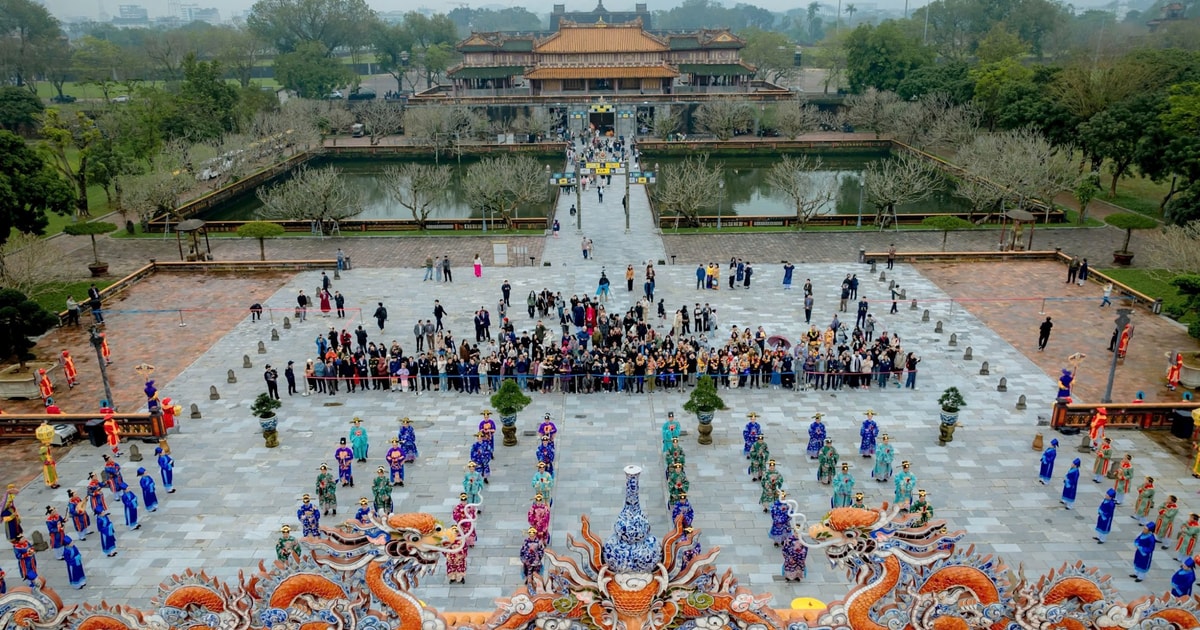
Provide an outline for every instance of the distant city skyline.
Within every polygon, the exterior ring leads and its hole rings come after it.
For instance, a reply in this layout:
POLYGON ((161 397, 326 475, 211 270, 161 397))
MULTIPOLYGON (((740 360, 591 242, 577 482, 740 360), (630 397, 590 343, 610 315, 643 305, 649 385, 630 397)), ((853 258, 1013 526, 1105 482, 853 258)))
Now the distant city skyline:
MULTIPOLYGON (((193 5, 202 9, 213 8, 218 10, 223 21, 244 14, 254 3, 243 0, 42 0, 43 4, 57 17, 64 20, 83 17, 96 20, 101 10, 110 18, 119 15, 119 5, 139 5, 145 8, 150 19, 168 17, 170 7, 177 5, 193 5)), ((597 0, 549 0, 544 3, 486 0, 463 2, 451 0, 420 0, 416 3, 406 0, 367 0, 368 4, 378 12, 407 11, 415 9, 437 12, 448 12, 458 7, 489 8, 524 7, 539 15, 549 14, 554 3, 565 3, 568 10, 589 10, 595 7, 597 0)), ((792 0, 725 0, 721 3, 728 7, 744 2, 775 12, 783 12, 801 6, 792 0)), ((871 3, 880 10, 902 10, 905 0, 875 0, 871 3)), ((636 0, 608 0, 605 5, 609 10, 632 10, 636 0)), ((669 0, 645 0, 651 11, 662 10, 677 6, 680 2, 669 0)), ((1098 7, 1110 4, 1110 0, 1078 0, 1072 4, 1079 8, 1098 7)), ((910 10, 923 6, 929 0, 909 0, 910 10)), ((834 6, 837 0, 824 0, 822 4, 834 6)))

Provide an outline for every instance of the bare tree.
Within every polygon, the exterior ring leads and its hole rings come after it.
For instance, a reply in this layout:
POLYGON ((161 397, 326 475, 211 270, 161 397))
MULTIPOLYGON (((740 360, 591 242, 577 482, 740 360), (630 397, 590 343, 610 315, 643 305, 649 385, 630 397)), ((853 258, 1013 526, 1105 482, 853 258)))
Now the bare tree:
POLYGON ((458 145, 463 138, 471 138, 479 120, 468 108, 460 106, 438 106, 413 107, 406 110, 404 122, 405 135, 416 144, 431 146, 434 150, 436 163, 439 156, 439 152, 445 148, 458 145))
POLYGON ((906 153, 891 159, 881 160, 871 163, 864 172, 864 183, 868 201, 876 207, 875 223, 882 228, 895 214, 896 206, 925 199, 937 189, 941 182, 939 174, 925 160, 906 153))
POLYGON ((774 116, 774 126, 785 138, 795 138, 802 134, 814 131, 820 128, 822 119, 819 109, 811 105, 804 99, 798 99, 779 104, 776 108, 774 116))
POLYGON ((468 167, 463 186, 465 195, 470 207, 481 211, 485 219, 490 215, 498 214, 508 228, 512 228, 512 220, 520 207, 546 198, 548 182, 543 168, 534 158, 524 155, 506 154, 498 157, 486 158, 468 167))
POLYGON ((382 183, 388 194, 389 198, 409 210, 420 229, 424 230, 429 215, 439 202, 446 197, 451 181, 451 170, 449 166, 441 165, 430 165, 410 162, 395 166, 386 167, 383 172, 382 183))
POLYGON ((729 140, 738 133, 748 131, 754 123, 753 107, 745 100, 730 98, 721 98, 702 103, 697 109, 695 115, 696 122, 701 130, 711 134, 719 140, 729 140))
POLYGON ((354 113, 365 128, 369 136, 370 145, 376 146, 382 138, 397 133, 403 129, 404 117, 404 111, 399 105, 380 100, 370 100, 355 108, 354 113))
POLYGON ((884 133, 890 133, 894 128, 894 119, 898 108, 902 106, 902 100, 892 91, 880 91, 870 87, 865 93, 849 95, 844 102, 848 110, 847 115, 848 122, 856 128, 861 128, 874 132, 877 139, 884 133))
POLYGON ((917 101, 895 103, 893 107, 893 127, 896 139, 915 148, 922 149, 937 146, 961 146, 971 141, 977 132, 980 117, 975 109, 968 105, 956 105, 943 93, 935 92, 923 96, 917 101))
POLYGON ((515 133, 534 137, 543 136, 547 133, 551 124, 549 114, 540 108, 533 108, 529 115, 519 115, 514 118, 510 126, 515 133))
POLYGON ((260 188, 257 194, 263 205, 255 213, 262 219, 305 220, 315 222, 322 235, 333 224, 357 215, 363 210, 366 201, 360 190, 347 185, 337 169, 332 166, 314 169, 301 165, 289 180, 268 189, 260 188))
POLYGON ((1150 268, 1166 270, 1172 274, 1200 274, 1200 220, 1195 220, 1182 225, 1167 225, 1147 244, 1146 249, 1150 268))
POLYGON ((969 201, 968 219, 973 221, 975 212, 982 212, 983 216, 981 220, 985 220, 993 213, 999 212, 1003 208, 1002 203, 1007 195, 1004 190, 991 183, 972 176, 966 176, 957 180, 955 187, 955 194, 969 201))
POLYGON ((136 214, 143 226, 157 218, 164 218, 168 221, 178 218, 176 211, 184 194, 196 187, 196 171, 194 165, 193 146, 181 140, 169 141, 151 160, 149 168, 143 173, 122 174, 116 178, 117 197, 122 203, 121 211, 123 215, 131 211, 136 214))
POLYGON ((658 173, 652 196, 660 214, 674 215, 675 227, 679 227, 680 221, 684 220, 691 225, 698 225, 698 216, 701 209, 711 207, 721 192, 723 166, 710 166, 708 162, 709 156, 705 154, 698 156, 690 156, 680 163, 663 165, 658 173))
MULTIPOLYGON (((970 173, 969 177, 978 178, 997 187, 1000 192, 1000 198, 1023 207, 1029 199, 1037 199, 1045 203, 1047 215, 1053 206, 1053 199, 1058 193, 1073 187, 1079 177, 1077 166, 1073 159, 1073 150, 1069 147, 1060 147, 1050 143, 1038 132, 1029 127, 990 134, 982 134, 960 148, 956 158, 959 165, 970 173)), ((987 195, 980 191, 976 198, 986 199, 987 195)))
POLYGON ((50 293, 54 288, 54 284, 66 278, 62 252, 48 240, 36 235, 18 231, 14 231, 13 235, 0 247, 0 285, 16 290, 31 298, 50 293))
POLYGON ((671 111, 669 106, 665 105, 661 107, 667 108, 667 113, 656 115, 651 122, 652 132, 654 136, 665 140, 673 134, 679 131, 682 125, 682 117, 680 111, 671 111))
POLYGON ((838 181, 835 175, 820 172, 823 166, 819 157, 811 160, 806 156, 793 157, 784 155, 768 172, 766 180, 773 190, 786 196, 792 203, 796 211, 796 220, 801 229, 813 217, 820 213, 836 196, 838 181))
POLYGON ((254 141, 252 137, 239 134, 228 134, 215 141, 205 144, 203 149, 207 156, 200 164, 198 179, 207 182, 213 190, 217 189, 240 180, 253 171, 254 163, 247 149, 254 141))

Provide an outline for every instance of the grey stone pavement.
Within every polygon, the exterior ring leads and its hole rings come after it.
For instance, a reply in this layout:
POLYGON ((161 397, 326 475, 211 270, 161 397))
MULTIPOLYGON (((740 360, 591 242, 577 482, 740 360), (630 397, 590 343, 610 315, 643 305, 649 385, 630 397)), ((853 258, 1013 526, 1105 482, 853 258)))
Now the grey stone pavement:
MULTIPOLYGON (((773 604, 784 608, 796 596, 812 596, 826 602, 842 597, 849 582, 817 553, 810 556, 807 581, 792 585, 778 579, 781 557, 766 537, 770 522, 758 505, 759 488, 746 476, 740 436, 747 412, 757 411, 792 496, 809 521, 821 518, 829 506, 830 488, 815 482, 815 465, 803 456, 809 416, 823 411, 832 437, 872 505, 892 498, 892 487, 869 480, 870 461, 856 456, 861 414, 873 407, 882 430, 892 435, 898 460, 910 459, 939 516, 969 532, 964 542, 1034 576, 1076 559, 1111 575, 1126 600, 1166 591, 1175 565, 1167 552, 1157 552, 1149 581, 1136 585, 1127 576, 1138 526, 1130 517, 1132 499, 1121 507, 1109 544, 1097 547, 1090 536, 1104 487, 1084 480, 1075 512, 1058 505, 1060 480, 1074 454, 1074 439, 1063 440, 1053 485, 1044 488, 1035 481, 1039 453, 1030 449, 1040 415, 1047 415, 1056 389, 1043 372, 960 307, 950 312, 950 302, 931 302, 932 319, 945 321, 944 335, 907 307, 890 316, 881 301, 876 308, 882 327, 899 334, 924 357, 918 390, 815 392, 722 390, 729 409, 718 413, 712 446, 699 446, 692 419, 681 411, 684 393, 540 395, 519 415, 520 445, 498 447, 466 586, 448 586, 441 570, 419 586, 418 597, 441 610, 490 610, 494 599, 519 587, 519 553, 535 460, 532 432, 543 413, 551 413, 559 426, 559 468, 553 513, 553 547, 563 551, 566 534, 578 532, 580 514, 591 514, 594 530, 606 539, 622 503, 624 464, 643 465, 642 501, 659 538, 668 526, 658 429, 672 409, 690 431, 683 439, 701 543, 723 547, 717 564, 732 569, 746 587, 775 595, 773 604), (954 442, 937 446, 937 396, 950 384, 962 389, 968 401, 954 442), (1022 393, 1030 400, 1025 412, 1013 408, 1022 393), (982 360, 990 362, 991 376, 976 375, 982 360), (996 392, 998 378, 1008 378, 1008 393, 996 392), (962 360, 965 346, 973 347, 975 360, 962 360), (958 334, 959 347, 948 347, 949 333, 958 334)), ((280 524, 295 524, 299 495, 313 491, 318 464, 332 461, 333 450, 354 416, 363 418, 372 442, 369 463, 355 465, 358 488, 339 490, 339 518, 351 518, 404 415, 415 420, 421 457, 408 470, 408 485, 393 492, 399 511, 427 511, 449 520, 486 395, 366 393, 284 398, 279 427, 281 447, 267 450, 247 407, 263 388, 263 364, 303 363, 314 351, 313 339, 333 325, 352 328, 361 322, 315 317, 280 331, 280 341, 270 341, 272 323, 243 320, 200 356, 180 356, 187 366, 174 381, 159 383, 161 394, 201 408, 203 419, 184 418, 170 441, 176 461, 176 495, 162 494, 159 512, 143 516, 142 530, 130 532, 118 524, 119 556, 106 559, 94 534, 80 544, 90 584, 78 592, 68 586, 63 565, 46 552, 38 554, 41 571, 69 603, 108 601, 147 607, 160 581, 189 567, 228 580, 272 558, 280 524), (238 383, 226 384, 226 370, 235 372, 238 383), (242 369, 242 355, 248 355, 254 367, 242 369), (214 384, 221 400, 208 400, 214 384)), ((485 269, 482 280, 463 269, 453 284, 422 283, 420 269, 356 268, 334 284, 356 309, 384 301, 392 317, 382 334, 372 321, 364 323, 373 341, 397 341, 410 350, 412 322, 429 316, 434 298, 442 300, 450 314, 447 327, 463 338, 475 307, 495 304, 503 277, 511 280, 516 298, 545 287, 569 293, 593 288, 591 273, 575 275, 578 263, 541 268, 485 269)), ((722 334, 731 324, 762 326, 771 334, 798 336, 802 281, 812 277, 817 290, 816 322, 828 322, 840 278, 864 268, 849 262, 798 265, 795 291, 782 291, 779 265, 760 264, 752 289, 697 293, 691 266, 667 266, 658 275, 658 292, 672 308, 702 300, 718 308, 722 334)), ((1186 460, 1154 443, 1163 436, 1115 431, 1115 450, 1135 453, 1139 473, 1156 477, 1160 495, 1179 494, 1184 515, 1200 506, 1186 460)), ((103 450, 83 443, 59 460, 63 489, 51 492, 37 479, 18 496, 27 527, 39 529, 45 504, 65 510, 65 488, 83 489, 88 470, 99 470, 103 450)), ((290 308, 297 290, 316 286, 319 273, 304 271, 264 303, 267 307, 290 308)), ((944 297, 937 287, 906 265, 898 265, 893 276, 915 296, 944 297)), ((598 264, 640 263, 650 251, 609 248, 597 239, 598 264)), ((625 308, 636 297, 615 280, 613 308, 625 308)), ((127 480, 140 464, 157 473, 152 458, 138 464, 121 457, 127 480)), ((511 312, 519 329, 533 326, 519 306, 511 312)), ((869 278, 860 293, 871 296, 887 287, 869 278)), ((589 225, 589 232, 608 236, 612 229, 589 225)), ((0 560, 14 580, 12 560, 0 560)))

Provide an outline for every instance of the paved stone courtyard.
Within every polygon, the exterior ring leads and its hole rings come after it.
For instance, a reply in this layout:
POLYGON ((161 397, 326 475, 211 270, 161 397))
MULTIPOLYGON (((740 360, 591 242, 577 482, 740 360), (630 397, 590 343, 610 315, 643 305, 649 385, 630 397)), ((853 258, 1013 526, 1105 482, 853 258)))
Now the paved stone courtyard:
MULTIPOLYGON (((1167 552, 1158 552, 1149 581, 1137 585, 1127 576, 1136 529, 1128 500, 1107 546, 1095 547, 1091 531, 1104 486, 1084 482, 1075 512, 1061 510, 1058 482, 1046 488, 1036 483, 1037 453, 1029 448, 1040 416, 1047 416, 1055 390, 1046 373, 968 311, 933 301, 930 323, 904 305, 892 316, 882 298, 887 285, 870 277, 859 292, 871 300, 881 328, 897 333, 923 356, 918 391, 816 392, 722 390, 730 410, 718 413, 713 446, 696 445, 694 430, 683 438, 701 542, 723 547, 718 566, 731 569, 753 591, 773 593, 776 607, 806 595, 828 602, 844 594, 848 581, 814 553, 805 583, 788 585, 779 579, 780 556, 767 537, 770 521, 758 506, 759 486, 749 481, 741 453, 741 429, 747 413, 757 411, 792 498, 811 522, 829 509, 830 488, 815 482, 815 465, 804 456, 809 415, 822 411, 836 445, 872 504, 892 500, 892 487, 869 480, 870 461, 857 457, 858 429, 864 410, 876 409, 881 429, 892 436, 899 460, 908 459, 941 518, 969 532, 964 542, 1035 575, 1077 559, 1112 575, 1125 600, 1166 591, 1175 563, 1167 552), (937 396, 950 384, 962 389, 968 401, 954 443, 937 446, 937 396), (1028 410, 1013 409, 1021 394, 1028 396, 1028 410), (1009 380, 1006 394, 995 391, 1000 376, 1009 380), (990 362, 990 376, 977 375, 982 360, 990 362), (972 346, 975 359, 963 361, 964 347, 972 346), (947 346, 950 332, 957 335, 958 347, 947 346), (946 331, 933 332, 939 318, 946 331)), ((201 406, 202 420, 183 419, 181 432, 171 436, 178 493, 160 496, 160 508, 135 533, 117 525, 120 556, 105 558, 94 535, 80 545, 90 585, 79 592, 67 586, 64 567, 49 553, 38 554, 41 571, 69 602, 119 602, 147 606, 160 581, 189 567, 229 580, 273 557, 279 525, 295 523, 300 494, 313 491, 318 464, 332 461, 333 450, 354 416, 363 418, 372 442, 370 462, 354 466, 359 488, 339 490, 339 519, 351 517, 403 416, 415 420, 421 457, 408 471, 408 486, 394 491, 398 511, 427 511, 449 519, 486 395, 369 393, 283 397, 279 449, 266 449, 247 407, 263 387, 262 367, 304 361, 314 350, 313 339, 334 324, 351 329, 361 322, 313 317, 286 330, 276 322, 243 319, 196 356, 179 353, 179 377, 158 382, 162 395, 201 406), (220 390, 220 401, 208 401, 212 384, 220 390), (253 368, 242 368, 242 355, 249 355, 253 368), (271 327, 279 329, 280 341, 271 342, 271 327), (225 383, 230 368, 239 382, 225 383)), ((521 443, 513 448, 498 447, 466 586, 448 586, 441 571, 420 586, 419 597, 442 610, 482 610, 520 584, 518 555, 535 463, 532 430, 544 412, 551 413, 560 427, 552 545, 558 551, 586 512, 600 536, 607 537, 621 504, 624 464, 644 466, 642 502, 660 538, 668 523, 658 434, 667 412, 673 410, 690 430, 695 422, 682 411, 683 393, 536 395, 520 416, 521 443)), ((410 346, 413 321, 429 317, 434 298, 442 300, 457 340, 469 336, 472 311, 484 304, 494 313, 502 279, 511 280, 517 329, 532 328, 521 301, 530 290, 593 291, 600 266, 606 265, 615 282, 612 309, 624 309, 639 294, 626 292, 619 270, 640 262, 654 252, 641 243, 627 251, 607 246, 600 261, 584 263, 578 256, 548 269, 486 269, 481 280, 459 265, 453 284, 422 283, 419 269, 362 268, 345 273, 334 287, 367 312, 382 300, 392 316, 384 333, 366 321, 372 339, 410 346)), ((670 309, 700 301, 716 306, 723 335, 732 324, 758 326, 793 339, 803 330, 800 287, 809 276, 817 287, 815 321, 824 326, 832 315, 839 279, 866 268, 848 263, 797 266, 795 291, 782 291, 779 265, 759 266, 751 290, 696 292, 692 266, 660 268, 656 290, 670 309)), ((1156 442, 1170 437, 1121 431, 1113 435, 1117 452, 1134 452, 1139 473, 1156 477, 1160 495, 1179 494, 1184 515, 1200 506, 1186 458, 1156 442)), ((65 488, 83 489, 87 472, 100 469, 102 450, 83 443, 59 459, 64 489, 49 491, 36 479, 18 497, 27 528, 42 528, 43 505, 53 504, 65 512, 65 488)), ((291 276, 263 305, 290 310, 297 290, 318 286, 319 271, 291 276)), ((893 277, 912 294, 935 300, 947 294, 912 267, 898 264, 893 277)), ((1065 439, 1055 474, 1060 479, 1075 455, 1073 439, 1065 439)), ((157 474, 152 458, 137 464, 122 458, 127 480, 140 464, 157 474)), ((567 229, 555 251, 580 237, 567 229)), ((247 295, 225 293, 228 302, 247 301, 247 295)), ((3 561, 11 582, 17 575, 11 561, 3 561)))

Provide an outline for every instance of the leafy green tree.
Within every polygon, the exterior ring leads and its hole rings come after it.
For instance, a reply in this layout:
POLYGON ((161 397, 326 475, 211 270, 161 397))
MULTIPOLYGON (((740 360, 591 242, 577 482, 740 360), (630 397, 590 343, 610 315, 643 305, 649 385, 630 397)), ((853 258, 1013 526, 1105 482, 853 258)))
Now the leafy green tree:
POLYGON ((40 114, 44 109, 41 100, 27 90, 13 86, 0 87, 0 128, 15 131, 24 126, 32 126, 36 123, 40 114))
POLYGON ((92 151, 102 140, 102 135, 94 120, 82 112, 76 112, 74 116, 62 115, 56 108, 50 108, 43 114, 40 133, 44 140, 42 147, 51 158, 54 166, 67 180, 76 186, 75 204, 77 219, 90 216, 87 194, 88 178, 88 165, 92 151))
POLYGON ((4 0, 0 5, 0 71, 5 80, 19 87, 24 87, 36 95, 38 78, 46 69, 47 52, 55 47, 68 45, 57 20, 40 3, 29 0, 4 0))
POLYGON ((1072 193, 1079 207, 1078 222, 1081 225, 1085 223, 1087 209, 1091 202, 1102 190, 1100 187, 1100 178, 1099 173, 1093 172, 1089 172, 1080 177, 1072 193))
POLYGON ((16 290, 10 289, 0 289, 0 361, 7 361, 13 358, 17 360, 21 370, 25 369, 26 362, 36 357, 30 351, 36 344, 35 338, 39 337, 58 323, 57 316, 16 290))
POLYGON ((757 75, 769 81, 777 83, 794 75, 797 68, 793 65, 794 50, 795 46, 786 35, 777 31, 767 31, 756 28, 750 28, 738 34, 747 42, 741 53, 741 59, 757 67, 757 75))
POLYGON ((280 224, 264 221, 251 221, 243 224, 237 228, 236 232, 240 237, 247 238, 254 238, 258 240, 260 247, 260 260, 265 261, 265 239, 270 238, 277 238, 285 234, 285 229, 280 224))
POLYGON ((354 78, 353 72, 338 60, 327 56, 324 46, 318 41, 308 41, 299 44, 294 51, 279 55, 274 59, 275 78, 285 87, 296 92, 301 98, 322 98, 332 90, 349 82, 354 78))
POLYGON ((1124 242, 1122 248, 1117 252, 1129 253, 1129 245, 1133 230, 1145 230, 1159 227, 1159 222, 1149 216, 1125 212, 1105 216, 1105 223, 1126 231, 1124 242))
POLYGON ((1163 123, 1169 131, 1181 134, 1191 134, 1200 133, 1200 82, 1191 82, 1171 86, 1167 100, 1167 109, 1160 114, 1163 123))
POLYGON ((1192 181, 1164 205, 1164 217, 1174 225, 1182 225, 1200 218, 1200 183, 1192 181))
POLYGON ((899 22, 888 20, 877 26, 863 24, 854 29, 846 39, 848 80, 852 91, 861 92, 871 87, 881 90, 894 90, 909 73, 934 60, 934 50, 920 43, 920 38, 907 33, 899 22))
POLYGON ((1164 101, 1158 93, 1144 93, 1117 103, 1098 113, 1078 127, 1078 136, 1081 147, 1091 158, 1093 168, 1105 161, 1112 176, 1108 194, 1110 198, 1115 197, 1117 184, 1121 177, 1127 174, 1138 155, 1142 140, 1148 127, 1167 109, 1164 101))
POLYGON ((414 38, 412 34, 403 22, 394 24, 389 24, 381 21, 376 23, 372 31, 372 40, 377 63, 381 69, 391 75, 397 82, 397 89, 404 90, 404 79, 411 67, 414 38))
POLYGON ((1005 89, 1015 84, 1025 84, 1033 78, 1033 71, 1014 58, 1010 57, 998 61, 979 65, 970 71, 970 77, 974 84, 974 102, 983 116, 988 128, 994 129, 1004 102, 1005 89))
POLYGON ((975 82, 970 73, 970 67, 966 62, 950 62, 922 66, 907 74, 897 86, 896 91, 902 100, 911 100, 928 94, 939 93, 945 94, 953 104, 964 104, 971 101, 975 90, 975 82))
POLYGON ((193 141, 203 141, 215 139, 237 128, 236 107, 239 100, 238 89, 224 80, 224 69, 219 61, 199 61, 194 54, 189 53, 182 62, 183 80, 175 96, 177 117, 164 123, 169 127, 175 127, 167 134, 176 137, 187 137, 193 141))
MULTIPOLYGON (((1170 284, 1178 289, 1180 295, 1186 299, 1184 308, 1188 311, 1200 311, 1200 275, 1196 274, 1181 274, 1170 281, 1170 284)), ((1191 337, 1200 339, 1200 322, 1194 320, 1188 327, 1188 332, 1191 337)))
POLYGON ((1018 59, 1028 51, 1028 45, 1020 39, 1018 35, 1009 31, 1004 24, 998 22, 992 26, 991 30, 982 38, 978 42, 976 48, 976 57, 981 63, 988 64, 994 63, 1009 59, 1018 59))
POLYGON ((258 0, 252 7, 246 21, 247 27, 258 37, 281 53, 298 52, 303 44, 317 42, 321 44, 322 54, 328 55, 340 47, 366 43, 368 26, 377 19, 365 0, 258 0))
POLYGON ((84 82, 97 85, 106 101, 111 100, 112 92, 120 82, 128 56, 120 47, 113 43, 90 36, 85 36, 77 46, 73 58, 76 76, 84 82))
POLYGON ((75 197, 72 190, 52 169, 38 152, 27 145, 24 140, 7 131, 0 131, 0 245, 6 241, 13 230, 33 234, 42 234, 48 224, 46 211, 67 214, 75 197))

